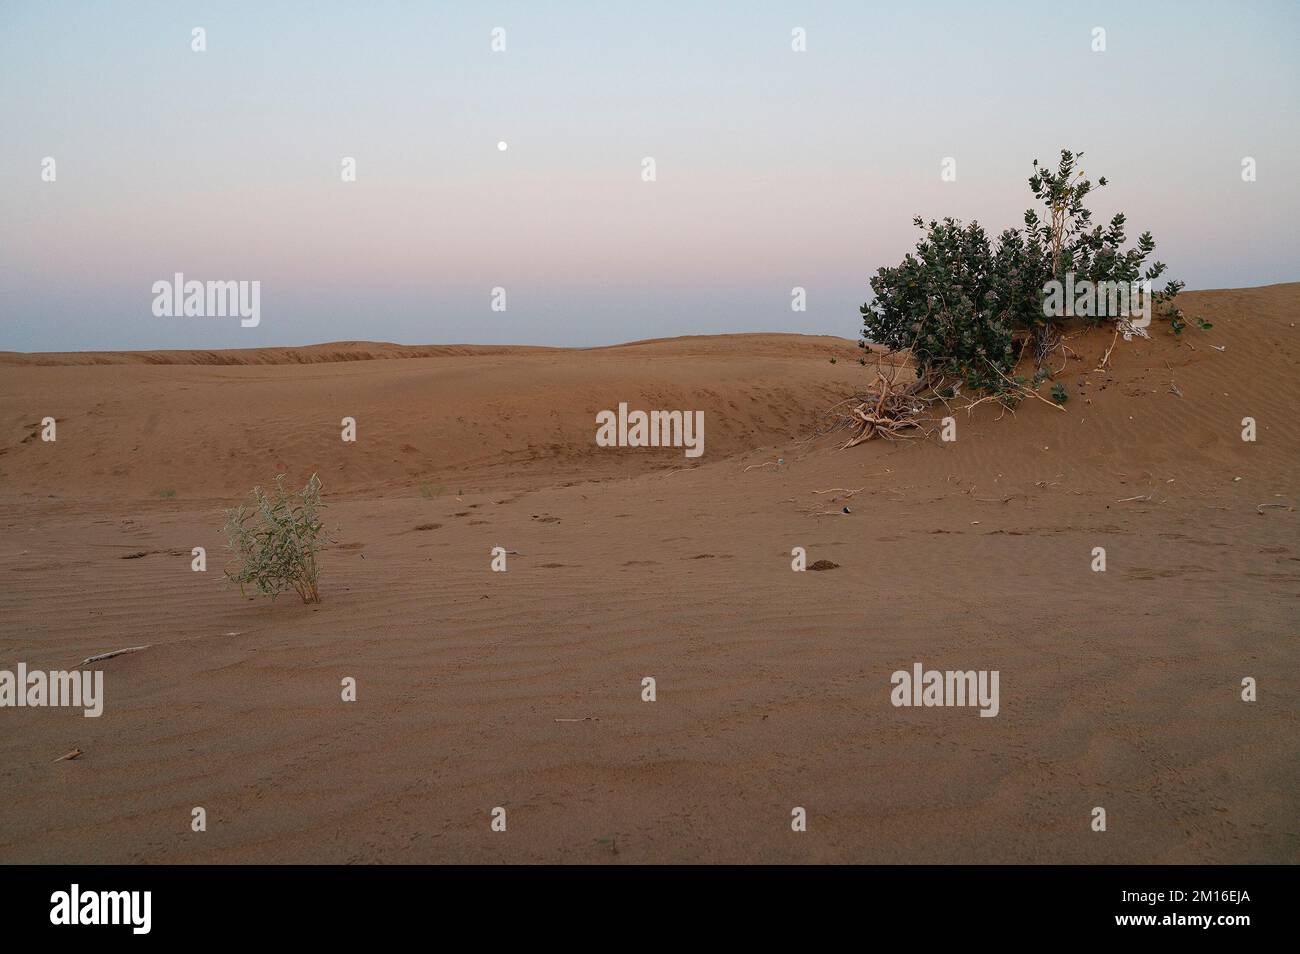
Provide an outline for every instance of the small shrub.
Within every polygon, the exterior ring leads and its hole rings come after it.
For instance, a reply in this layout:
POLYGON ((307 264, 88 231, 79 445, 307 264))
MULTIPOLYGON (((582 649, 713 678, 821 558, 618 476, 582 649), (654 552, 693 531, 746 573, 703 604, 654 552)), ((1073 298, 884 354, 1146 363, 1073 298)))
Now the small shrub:
POLYGON ((169 499, 176 497, 176 491, 174 487, 164 487, 158 491, 160 498, 169 499))
POLYGON ((324 547, 325 537, 319 514, 324 508, 320 496, 321 481, 314 473, 301 491, 287 491, 284 485, 285 475, 277 476, 273 493, 270 497, 258 486, 251 493, 251 504, 227 510, 224 532, 237 563, 225 573, 230 581, 238 584, 242 595, 248 586, 274 598, 285 589, 293 589, 305 603, 319 603, 317 553, 324 547))
POLYGON ((1054 401, 1059 404, 1064 404, 1068 399, 1068 394, 1063 384, 1058 382, 1054 384, 1051 390, 1051 395, 1054 401))

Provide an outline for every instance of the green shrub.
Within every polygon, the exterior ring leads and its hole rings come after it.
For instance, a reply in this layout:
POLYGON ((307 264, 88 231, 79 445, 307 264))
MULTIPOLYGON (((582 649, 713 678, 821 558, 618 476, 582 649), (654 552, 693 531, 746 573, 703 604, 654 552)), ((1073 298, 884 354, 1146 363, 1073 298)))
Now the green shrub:
POLYGON ((1015 319, 1007 310, 1015 304, 1004 297, 1014 290, 1015 272, 1004 264, 1009 253, 1001 244, 997 254, 1005 259, 999 264, 984 230, 976 223, 965 225, 952 218, 930 222, 927 227, 918 216, 913 223, 926 234, 896 268, 882 267, 871 281, 875 302, 863 305, 864 337, 893 351, 910 349, 919 368, 964 378, 972 388, 989 385, 990 365, 1009 370, 1014 360, 1013 334, 1015 319))
MULTIPOLYGON (((1012 373, 1025 349, 1032 345, 1038 367, 1058 346, 1064 317, 1044 314, 1048 283, 1071 276, 1074 282, 1155 282, 1167 268, 1161 261, 1146 265, 1156 245, 1149 232, 1142 233, 1135 247, 1126 250, 1125 215, 1116 213, 1107 227, 1093 224, 1085 203, 1095 186, 1077 166, 1082 155, 1063 150, 1055 172, 1034 162, 1029 184, 1043 211, 1027 210, 1023 227, 1002 232, 994 244, 976 221, 966 225, 955 219, 913 220, 924 236, 897 267, 881 267, 870 281, 874 299, 861 306, 864 346, 871 341, 894 351, 910 349, 920 376, 932 375, 939 380, 963 380, 971 389, 1004 392, 1014 379, 1012 373)), ((1151 296, 1152 313, 1166 319, 1175 333, 1181 333, 1187 319, 1173 303, 1183 283, 1172 281, 1151 296)), ((1099 314, 1089 317, 1096 322, 1119 316, 1099 314)), ((1095 188, 1107 185, 1102 177, 1095 188)), ((1034 388, 1043 379, 1035 375, 1034 388)))
POLYGON ((251 492, 251 504, 226 510, 226 523, 223 529, 237 563, 225 572, 228 579, 239 585, 242 595, 249 586, 273 598, 286 589, 293 589, 305 603, 319 603, 317 554, 324 546, 325 539, 319 514, 324 508, 320 496, 321 481, 314 473, 301 491, 286 491, 283 475, 276 476, 274 493, 270 497, 258 486, 251 492))

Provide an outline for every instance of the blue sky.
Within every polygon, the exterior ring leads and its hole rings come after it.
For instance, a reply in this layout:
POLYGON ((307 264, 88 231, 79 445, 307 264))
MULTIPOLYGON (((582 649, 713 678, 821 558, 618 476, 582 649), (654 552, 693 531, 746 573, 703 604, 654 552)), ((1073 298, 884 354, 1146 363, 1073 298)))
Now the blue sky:
POLYGON ((774 330, 857 335, 869 276, 913 245, 912 215, 976 218, 992 232, 1021 222, 1032 158, 1053 159, 1062 145, 1086 151, 1085 170, 1112 180, 1094 204, 1101 217, 1123 209, 1134 231, 1153 230, 1161 259, 1193 289, 1298 280, 1295 222, 1300 218, 1300 72, 1294 54, 1300 14, 1298 3, 889 3, 377 3, 4 2, 0 16, 0 350, 250 347, 351 339, 588 345, 679 334, 774 330), (261 281, 262 323, 154 317, 151 285, 180 271, 188 278, 261 281), (790 311, 791 287, 807 288, 808 311, 790 311), (357 158, 357 182, 340 181, 342 157, 357 158), (942 158, 956 158, 957 181, 940 181, 942 158), (191 28, 206 29, 207 51, 191 50, 191 28), (506 29, 506 52, 490 50, 492 28, 506 29), (1257 181, 1241 181, 1244 156, 1257 160, 1257 181), (507 289, 507 311, 489 308, 496 286, 507 289), (1106 29, 1106 52, 1092 52, 1092 29, 1106 29), (57 161, 57 181, 41 181, 45 156, 57 161), (793 28, 806 30, 807 51, 791 51, 793 28), (656 182, 640 179, 645 156, 656 160, 656 182))

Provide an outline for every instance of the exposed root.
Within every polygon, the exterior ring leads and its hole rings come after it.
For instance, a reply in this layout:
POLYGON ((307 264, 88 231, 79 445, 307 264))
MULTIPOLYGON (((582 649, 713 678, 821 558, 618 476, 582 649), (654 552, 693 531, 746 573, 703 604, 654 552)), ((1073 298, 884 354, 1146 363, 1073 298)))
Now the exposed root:
POLYGON ((911 366, 904 364, 887 364, 877 357, 876 379, 867 391, 830 409, 853 405, 835 415, 830 425, 816 436, 848 430, 851 435, 840 445, 841 449, 851 448, 878 436, 888 440, 908 439, 907 430, 926 431, 918 417, 932 400, 943 400, 937 395, 932 395, 936 381, 933 376, 913 377, 911 366))

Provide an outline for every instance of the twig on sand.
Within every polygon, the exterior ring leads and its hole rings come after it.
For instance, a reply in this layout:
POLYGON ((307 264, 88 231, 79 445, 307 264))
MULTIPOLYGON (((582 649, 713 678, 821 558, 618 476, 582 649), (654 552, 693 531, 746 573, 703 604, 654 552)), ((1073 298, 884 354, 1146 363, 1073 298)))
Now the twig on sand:
POLYGON ((560 723, 577 723, 589 721, 599 721, 599 719, 594 717, 583 717, 581 718, 555 718, 553 722, 560 723))
POLYGON ((1119 336, 1119 330, 1117 327, 1112 340, 1101 361, 1097 367, 1093 369, 1093 372, 1101 371, 1105 369, 1119 336))
POLYGON ((1168 389, 1169 393, 1172 393, 1181 398, 1184 396, 1182 392, 1178 387, 1174 380, 1174 371, 1167 361, 1165 365, 1170 374, 1170 381, 1168 389))
POLYGON ((1262 503, 1257 505, 1257 513, 1263 515, 1266 508, 1278 508, 1290 511, 1294 510, 1293 506, 1287 503, 1262 503))
POLYGON ((867 488, 863 487, 851 490, 848 488, 831 488, 826 490, 812 491, 813 494, 819 495, 841 491, 845 492, 845 496, 851 496, 861 492, 867 488))
POLYGON ((1007 406, 1003 400, 1006 395, 995 393, 973 400, 962 408, 970 415, 974 408, 991 401, 997 401, 1002 402, 1002 411, 997 420, 1001 420, 1001 418, 1006 411, 1010 411, 1014 418, 1015 413, 1013 409, 1007 406))
POLYGON ((79 749, 74 749, 51 761, 51 764, 67 760, 73 760, 79 757, 84 753, 79 749))
POLYGON ((81 662, 79 666, 85 666, 92 663, 101 661, 118 656, 137 652, 145 649, 150 648, 151 644, 147 644, 108 652, 88 657, 81 662))
POLYGON ((779 466, 778 461, 768 461, 762 463, 749 465, 744 468, 742 472, 746 472, 751 469, 769 466, 779 466))
POLYGON ((1014 391, 1034 397, 1043 403, 1061 412, 1065 412, 1064 406, 1053 401, 1046 399, 1035 390, 1018 384, 999 369, 990 361, 986 359, 986 363, 1008 383, 1011 385, 1014 391))
POLYGON ((1121 502, 1140 501, 1150 501, 1154 492, 1144 495, 1140 495, 1122 499, 1116 501, 1117 503, 1121 502))

